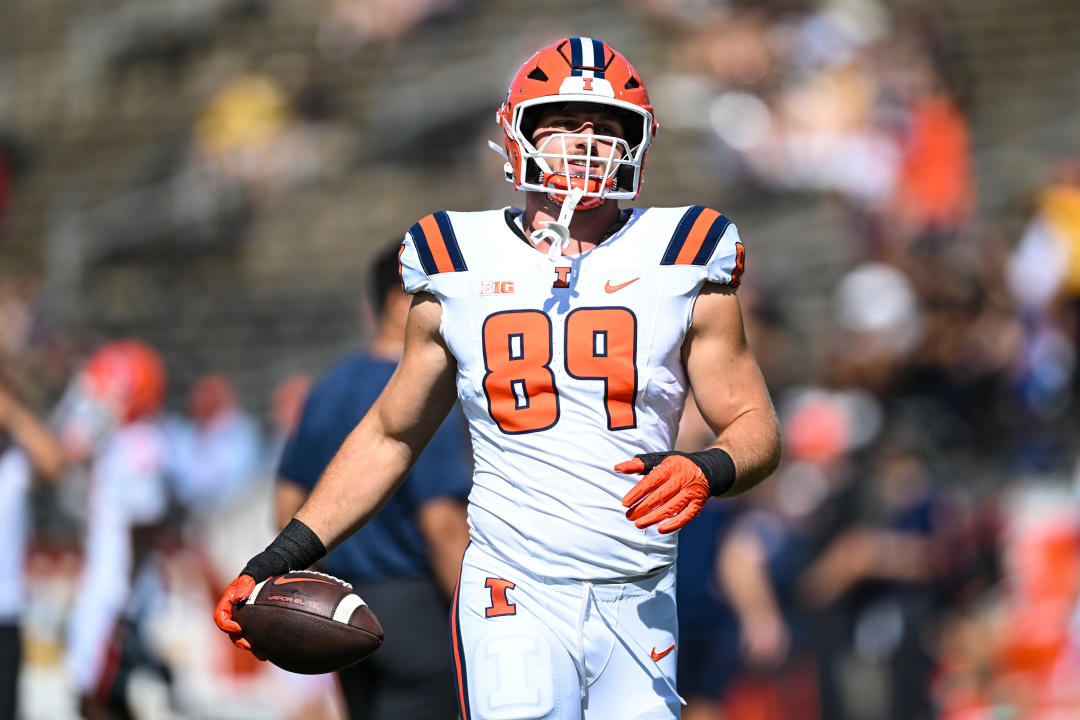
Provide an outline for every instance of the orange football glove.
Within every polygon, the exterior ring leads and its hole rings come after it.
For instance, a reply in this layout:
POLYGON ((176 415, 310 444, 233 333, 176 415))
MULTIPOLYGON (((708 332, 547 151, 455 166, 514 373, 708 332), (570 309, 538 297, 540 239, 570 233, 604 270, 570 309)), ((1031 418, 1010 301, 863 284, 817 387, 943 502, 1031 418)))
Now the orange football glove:
POLYGON ((256 585, 255 580, 249 575, 241 574, 226 588, 216 607, 214 614, 214 621, 220 629, 229 634, 231 641, 239 648, 250 651, 261 660, 265 659, 255 653, 248 640, 242 637, 242 628, 233 617, 233 611, 234 605, 247 599, 253 591, 256 585))
POLYGON ((316 534, 300 520, 293 518, 266 549, 252 558, 237 577, 225 590, 214 611, 214 619, 219 628, 228 634, 236 646, 251 652, 261 659, 265 659, 253 650, 248 640, 242 637, 242 628, 233 617, 234 605, 248 598, 258 583, 272 576, 280 575, 294 569, 306 568, 326 554, 326 549, 316 534))
POLYGON ((699 513, 710 496, 723 494, 735 483, 735 469, 730 457, 724 450, 711 449, 697 453, 647 453, 636 455, 634 459, 617 464, 614 469, 618 472, 630 474, 645 473, 645 475, 622 499, 623 506, 630 508, 625 516, 639 528, 645 528, 663 521, 656 529, 661 533, 670 533, 684 526, 699 513))

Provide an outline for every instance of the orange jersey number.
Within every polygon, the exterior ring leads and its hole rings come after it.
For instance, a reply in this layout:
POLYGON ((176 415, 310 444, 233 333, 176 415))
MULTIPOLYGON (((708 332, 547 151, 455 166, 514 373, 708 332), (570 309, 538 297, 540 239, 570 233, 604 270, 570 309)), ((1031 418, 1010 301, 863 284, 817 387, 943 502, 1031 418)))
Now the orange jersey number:
POLYGON ((547 315, 538 311, 508 311, 491 315, 485 320, 483 328, 483 342, 486 373, 483 383, 488 398, 490 414, 504 432, 512 434, 548 429, 558 420, 559 408, 554 375, 549 367, 552 357, 551 322, 547 315))
POLYGON ((566 321, 566 368, 569 375, 578 379, 601 380, 606 385, 605 401, 609 430, 633 428, 636 424, 634 401, 636 394, 636 318, 629 309, 618 307, 577 309, 569 314, 566 321))
MULTIPOLYGON (((550 364, 552 359, 552 330, 549 317, 540 311, 524 310, 497 313, 488 317, 483 326, 483 342, 486 373, 483 383, 488 398, 489 412, 502 431, 511 434, 549 430, 559 419, 559 398, 550 364)), ((636 358, 636 318, 629 309, 616 307, 578 309, 567 315, 565 358, 567 374, 576 379, 604 381, 605 385, 605 407, 610 431, 636 427, 635 400, 637 387, 636 358)))

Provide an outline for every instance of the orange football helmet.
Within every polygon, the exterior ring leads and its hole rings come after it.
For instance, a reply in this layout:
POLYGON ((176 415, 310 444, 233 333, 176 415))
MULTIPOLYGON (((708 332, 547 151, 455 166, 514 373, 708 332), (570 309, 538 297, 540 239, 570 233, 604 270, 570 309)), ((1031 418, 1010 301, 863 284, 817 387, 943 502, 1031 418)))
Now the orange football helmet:
POLYGON ((584 191, 576 209, 588 209, 600 205, 607 199, 635 199, 640 192, 645 156, 658 128, 644 83, 628 60, 601 40, 572 36, 538 51, 516 73, 509 88, 506 100, 497 112, 496 121, 503 128, 507 179, 516 189, 548 192, 556 202, 562 203, 573 186, 584 191), (600 104, 616 110, 622 116, 626 137, 568 133, 549 137, 537 148, 531 140, 538 116, 545 105, 570 102, 600 104), (585 155, 568 155, 566 149, 547 151, 553 137, 585 138, 585 155), (554 173, 548 159, 563 158, 563 171, 554 173), (612 145, 607 154, 597 152, 597 137, 612 145), (570 173, 570 162, 586 167, 585 173, 570 173))
POLYGON ((58 408, 56 421, 63 444, 72 458, 79 459, 91 451, 111 430, 159 412, 164 404, 167 382, 166 366, 156 350, 140 340, 127 339, 107 343, 94 351, 78 374, 73 379, 58 408))
POLYGON ((157 351, 143 341, 130 339, 110 342, 93 353, 83 370, 83 378, 91 394, 108 405, 121 422, 130 422, 155 413, 161 409, 164 401, 166 386, 166 372, 164 363, 157 351))

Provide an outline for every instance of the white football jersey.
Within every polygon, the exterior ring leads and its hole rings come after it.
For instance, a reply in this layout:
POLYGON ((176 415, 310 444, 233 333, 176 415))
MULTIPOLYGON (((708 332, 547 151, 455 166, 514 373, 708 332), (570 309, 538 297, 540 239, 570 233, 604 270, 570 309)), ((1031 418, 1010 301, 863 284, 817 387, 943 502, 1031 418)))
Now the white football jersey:
POLYGON ((697 295, 705 282, 738 286, 743 266, 743 251, 736 227, 716 210, 696 207, 635 209, 626 223, 599 246, 579 256, 550 259, 524 239, 511 211, 441 212, 425 217, 408 230, 400 256, 402 281, 407 293, 432 293, 442 305, 441 333, 457 362, 457 391, 470 427, 475 469, 468 511, 472 542, 543 577, 624 581, 644 575, 675 561, 676 533, 661 536, 654 527, 640 531, 627 519, 620 499, 641 477, 616 473, 612 466, 639 453, 672 450, 688 386, 680 353, 697 295))

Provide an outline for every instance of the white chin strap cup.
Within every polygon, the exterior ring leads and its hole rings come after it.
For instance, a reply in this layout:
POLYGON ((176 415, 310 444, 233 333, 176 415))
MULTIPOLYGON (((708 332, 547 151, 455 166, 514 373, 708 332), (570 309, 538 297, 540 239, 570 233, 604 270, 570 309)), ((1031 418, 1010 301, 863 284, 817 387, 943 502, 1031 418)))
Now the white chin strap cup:
POLYGON ((548 258, 553 261, 563 254, 563 250, 569 245, 570 235, 569 226, 574 210, 584 193, 584 189, 577 187, 571 187, 566 196, 561 208, 558 220, 554 222, 544 222, 544 229, 535 230, 528 238, 535 246, 545 240, 550 240, 551 244, 548 251, 548 258))

